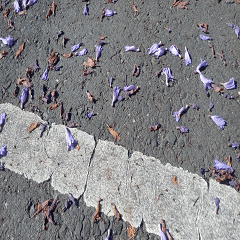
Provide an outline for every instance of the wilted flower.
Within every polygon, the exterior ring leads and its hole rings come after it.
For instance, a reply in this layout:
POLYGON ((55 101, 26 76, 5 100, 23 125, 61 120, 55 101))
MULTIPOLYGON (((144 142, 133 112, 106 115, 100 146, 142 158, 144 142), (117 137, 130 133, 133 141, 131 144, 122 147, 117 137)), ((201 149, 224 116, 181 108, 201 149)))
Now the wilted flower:
POLYGON ((158 51, 159 46, 161 45, 161 40, 160 43, 156 43, 151 46, 152 47, 147 49, 149 50, 148 54, 151 55, 158 51))
POLYGON ((229 143, 228 146, 234 148, 238 148, 239 147, 239 143, 235 143, 237 142, 233 143, 229 143))
POLYGON ((169 49, 169 52, 176 56, 180 56, 178 57, 182 58, 180 54, 178 53, 178 49, 174 46, 176 45, 172 45, 169 49))
POLYGON ((96 59, 97 61, 99 57, 100 57, 102 49, 101 45, 97 45, 96 48, 96 59))
POLYGON ((34 5, 37 1, 38 0, 29 0, 28 4, 26 5, 29 6, 30 6, 34 5))
POLYGON ((198 73, 200 74, 200 70, 202 67, 206 67, 208 65, 206 61, 207 60, 202 60, 201 58, 201 63, 199 64, 194 72, 195 74, 198 73))
POLYGON ((76 52, 75 54, 76 56, 80 56, 87 55, 85 54, 89 51, 85 48, 83 49, 79 52, 76 52))
POLYGON ((198 106, 194 103, 189 103, 190 106, 192 106, 192 108, 196 109, 198 111, 199 110, 199 106, 198 106))
POLYGON ((2 113, 1 115, 0 113, 0 127, 4 124, 6 116, 6 113, 2 113))
POLYGON ((216 210, 216 214, 218 214, 219 206, 220 200, 217 196, 214 200, 215 200, 216 210))
POLYGON ((214 82, 210 79, 205 78, 203 74, 200 72, 199 71, 200 76, 200 80, 202 81, 204 85, 204 89, 206 90, 211 89, 211 83, 214 82))
POLYGON ((102 40, 97 43, 102 46, 105 44, 107 44, 107 42, 106 41, 102 41, 102 40))
POLYGON ((15 13, 17 13, 21 11, 21 10, 18 0, 15 0, 14 3, 14 9, 15 13))
POLYGON ((93 115, 93 111, 89 113, 87 111, 86 115, 88 119, 89 118, 90 119, 93 115))
POLYGON ((133 85, 128 86, 126 85, 123 90, 127 95, 131 95, 135 93, 139 88, 138 86, 136 87, 133 85))
POLYGON ((76 202, 72 194, 70 192, 69 195, 66 201, 63 209, 61 210, 63 211, 67 210, 72 204, 76 206, 76 202))
POLYGON ((48 64, 41 78, 41 80, 45 80, 43 81, 47 80, 48 75, 48 71, 49 67, 48 64))
POLYGON ((210 118, 220 127, 223 129, 224 129, 225 122, 220 116, 214 115, 213 116, 209 115, 208 114, 209 118, 210 118))
POLYGON ((27 1, 29 0, 22 0, 22 4, 26 10, 27 5, 27 1))
POLYGON ((44 132, 47 125, 46 124, 42 124, 41 130, 40 137, 42 137, 43 133, 44 132))
POLYGON ((239 37, 239 27, 235 25, 234 26, 235 33, 237 36, 238 39, 239 37))
POLYGON ((83 13, 84 15, 88 15, 88 8, 86 3, 84 9, 83 13))
POLYGON ((106 238, 105 239, 105 240, 109 240, 110 238, 111 229, 108 229, 108 233, 106 238))
POLYGON ((213 38, 203 35, 204 34, 200 34, 200 39, 204 41, 207 40, 211 40, 213 38))
POLYGON ((224 83, 219 83, 219 85, 223 85, 227 90, 230 90, 235 88, 235 85, 234 78, 231 78, 228 82, 224 83))
POLYGON ((71 51, 73 52, 77 50, 78 48, 79 50, 79 48, 82 44, 82 42, 79 42, 81 43, 71 46, 71 51))
POLYGON ((134 47, 136 46, 131 46, 127 45, 126 47, 125 45, 125 52, 132 51, 139 52, 140 50, 141 49, 134 47))
POLYGON ((1 166, 0 167, 0 171, 4 171, 5 167, 4 168, 5 162, 2 162, 1 166))
POLYGON ((177 119, 176 120, 178 123, 180 121, 180 117, 183 112, 187 110, 189 106, 187 104, 186 107, 182 107, 179 111, 173 113, 173 117, 177 119))
POLYGON ((105 12, 104 16, 107 17, 109 17, 115 14, 116 14, 116 12, 108 9, 106 9, 105 12))
POLYGON ((169 86, 169 81, 173 81, 174 77, 175 76, 172 76, 170 68, 166 67, 168 68, 165 68, 161 71, 165 74, 166 78, 166 86, 169 86))
POLYGON ((55 71, 59 71, 61 67, 62 68, 64 66, 61 65, 59 66, 54 66, 53 69, 55 71))
POLYGON ((122 96, 118 96, 121 90, 121 88, 116 86, 115 85, 113 92, 113 98, 111 106, 114 106, 114 102, 118 100, 120 101, 124 98, 122 96))
POLYGON ((0 38, 0 39, 3 43, 4 44, 10 47, 13 45, 14 41, 14 39, 10 37, 10 34, 9 36, 4 39, 5 38, 0 38))
POLYGON ((220 170, 226 170, 230 173, 234 172, 233 171, 233 168, 230 166, 224 163, 219 161, 216 159, 214 159, 214 163, 213 166, 217 171, 220 170))
POLYGON ((75 146, 76 144, 77 146, 77 141, 73 138, 69 130, 69 128, 68 130, 65 126, 66 139, 67 145, 67 151, 73 150, 75 146))
POLYGON ((176 126, 176 128, 178 131, 179 129, 181 133, 188 133, 189 131, 190 130, 186 127, 184 126, 178 127, 180 126, 176 126))
POLYGON ((21 103, 21 109, 23 109, 23 106, 26 101, 28 94, 28 89, 27 88, 23 88, 22 92, 19 98, 19 100, 21 103))
POLYGON ((1 149, 0 150, 0 154, 1 158, 2 156, 6 156, 7 154, 7 146, 6 145, 2 145, 1 149))
POLYGON ((160 49, 159 47, 155 53, 156 58, 157 56, 157 59, 165 53, 166 50, 167 52, 167 48, 160 47, 160 49))
POLYGON ((149 129, 150 131, 154 131, 158 129, 161 125, 159 122, 158 124, 154 125, 149 125, 149 129))
POLYGON ((210 102, 209 111, 211 111, 211 110, 214 106, 212 102, 210 102))
POLYGON ((187 48, 185 46, 185 65, 187 66, 191 64, 192 62, 192 61, 188 52, 187 48))

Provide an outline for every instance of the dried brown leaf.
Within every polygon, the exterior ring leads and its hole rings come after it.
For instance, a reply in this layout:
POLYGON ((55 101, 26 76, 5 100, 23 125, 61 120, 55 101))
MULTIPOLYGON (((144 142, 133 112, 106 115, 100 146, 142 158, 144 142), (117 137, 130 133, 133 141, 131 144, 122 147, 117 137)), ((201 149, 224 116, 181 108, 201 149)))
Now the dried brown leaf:
POLYGON ((136 230, 133 226, 132 227, 130 223, 128 223, 127 231, 127 235, 131 238, 129 239, 134 239, 134 236, 136 232, 136 230))
POLYGON ((38 127, 41 123, 42 122, 39 122, 35 123, 30 123, 27 129, 30 133, 31 132, 38 127))
POLYGON ((53 14, 53 16, 55 16, 55 12, 57 4, 53 1, 51 9, 53 14))
POLYGON ((3 50, 0 55, 0 59, 1 59, 7 55, 9 53, 7 51, 3 50))
POLYGON ((116 209, 116 205, 112 203, 110 204, 113 206, 114 206, 113 212, 117 220, 120 220, 121 218, 119 211, 116 209))
POLYGON ((92 68, 94 68, 96 66, 95 62, 97 61, 94 59, 90 59, 92 58, 88 57, 88 61, 83 63, 84 66, 88 66, 92 68))
POLYGON ((176 176, 175 175, 172 179, 171 183, 175 185, 178 185, 178 181, 176 176))
POLYGON ((231 156, 230 155, 227 157, 226 158, 227 165, 232 166, 231 163, 231 156))
POLYGON ((95 220, 98 221, 101 219, 100 214, 100 201, 103 199, 99 198, 96 210, 95 211, 92 221, 93 222, 95 222, 95 220))
POLYGON ((70 58, 72 56, 72 52, 68 53, 70 54, 62 54, 62 56, 66 58, 70 58))
POLYGON ((94 96, 93 98, 90 93, 87 91, 86 92, 88 98, 92 103, 95 102, 94 96))
POLYGON ((21 46, 19 48, 15 54, 15 58, 16 60, 24 49, 25 43, 25 42, 23 42, 21 46))
POLYGON ((4 17, 8 17, 9 11, 10 13, 10 8, 8 8, 3 11, 3 15, 4 17))
POLYGON ((112 128, 107 124, 108 129, 110 133, 111 133, 114 138, 114 142, 116 142, 116 140, 120 141, 121 140, 119 136, 120 133, 117 133, 117 132, 112 129, 114 128, 112 128))
POLYGON ((135 4, 133 4, 132 7, 134 11, 134 13, 135 11, 138 16, 139 14, 139 13, 138 9, 137 9, 135 4))
POLYGON ((55 109, 60 105, 56 104, 51 104, 53 105, 49 105, 49 109, 51 110, 55 109))
POLYGON ((103 40, 108 37, 106 36, 104 36, 100 35, 100 40, 103 40))

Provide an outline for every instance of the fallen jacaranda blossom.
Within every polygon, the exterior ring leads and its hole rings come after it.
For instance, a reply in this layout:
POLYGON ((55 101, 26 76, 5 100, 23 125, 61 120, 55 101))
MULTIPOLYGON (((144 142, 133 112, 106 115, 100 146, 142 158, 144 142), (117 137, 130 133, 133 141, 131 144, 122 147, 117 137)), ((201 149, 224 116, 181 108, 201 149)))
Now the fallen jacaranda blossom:
POLYGON ((76 144, 77 146, 77 141, 73 138, 69 130, 69 128, 68 130, 65 126, 66 139, 67 145, 67 151, 73 150, 75 147, 76 144))
POLYGON ((0 127, 4 124, 6 116, 6 113, 2 113, 1 115, 0 113, 0 127))
POLYGON ((220 116, 214 115, 213 116, 209 115, 207 116, 212 119, 216 124, 217 125, 223 129, 224 129, 224 126, 226 123, 220 116))
POLYGON ((192 106, 192 108, 196 109, 198 111, 199 110, 199 106, 198 106, 194 103, 189 103, 190 106, 192 106))
POLYGON ((224 97, 229 99, 233 99, 233 96, 232 96, 228 94, 224 94, 224 97))
POLYGON ((231 78, 228 82, 224 83, 219 83, 219 85, 223 85, 227 90, 230 90, 235 88, 235 83, 234 78, 231 78))
POLYGON ((177 126, 176 125, 176 129, 179 130, 180 130, 181 133, 188 133, 189 131, 189 129, 188 128, 184 126, 179 126, 181 127, 177 126))
POLYGON ((19 100, 21 103, 21 109, 23 109, 23 106, 26 101, 28 94, 28 89, 27 88, 23 88, 22 92, 19 98, 19 100))
POLYGON ((194 72, 195 74, 198 73, 200 74, 200 70, 202 67, 206 67, 208 65, 206 61, 207 60, 202 60, 201 58, 201 63, 199 64, 194 72))
POLYGON ((108 9, 106 9, 105 12, 104 16, 107 17, 114 16, 112 15, 116 14, 116 12, 108 9))
POLYGON ((82 49, 80 52, 76 52, 75 55, 78 56, 82 56, 87 54, 88 50, 86 48, 82 49))
POLYGON ((186 47, 185 48, 185 65, 187 66, 191 64, 192 62, 191 58, 190 57, 189 53, 186 47))
POLYGON ((70 192, 69 195, 66 201, 63 209, 62 210, 62 211, 66 211, 72 204, 75 206, 76 206, 76 202, 72 194, 70 192))
POLYGON ((4 164, 5 166, 5 162, 2 162, 2 163, 0 167, 0 171, 4 171, 5 167, 4 164))
POLYGON ((238 148, 239 147, 239 143, 235 143, 237 142, 233 143, 229 143, 228 146, 234 148, 238 148))
POLYGON ((102 49, 101 45, 97 45, 96 48, 96 59, 97 61, 99 57, 100 57, 102 49))
POLYGON ((49 67, 48 64, 41 78, 41 80, 45 80, 43 81, 47 80, 49 67))
POLYGON ((156 43, 151 46, 152 47, 147 49, 149 50, 148 54, 151 55, 158 51, 159 46, 161 45, 161 40, 160 43, 156 43))
POLYGON ((211 89, 211 83, 214 82, 210 79, 205 78, 203 74, 200 72, 199 71, 200 76, 200 80, 202 81, 204 85, 204 89, 206 90, 211 89))
POLYGON ((2 156, 6 156, 7 154, 7 146, 6 145, 2 145, 1 149, 0 150, 0 154, 1 158, 2 156))
POLYGON ((214 106, 212 102, 210 102, 209 111, 211 111, 211 110, 214 106))
POLYGON ((110 85, 110 87, 112 87, 113 79, 113 77, 111 76, 109 81, 110 85))
POLYGON ((155 131, 162 125, 159 123, 155 125, 149 125, 149 130, 151 131, 155 131))
POLYGON ((78 48, 79 50, 79 48, 82 44, 82 42, 79 42, 81 43, 71 46, 71 51, 73 52, 77 50, 78 48))
POLYGON ((111 106, 114 106, 114 102, 118 100, 120 101, 124 98, 122 96, 118 96, 121 90, 121 88, 116 86, 115 85, 113 92, 113 98, 111 106))
POLYGON ((238 39, 239 37, 239 27, 235 25, 234 26, 235 33, 237 36, 238 39))
POLYGON ((8 46, 9 47, 11 47, 13 45, 14 41, 14 39, 10 37, 10 34, 8 37, 4 38, 0 38, 0 39, 3 43, 4 44, 8 46))
POLYGON ((175 76, 172 76, 170 68, 166 67, 168 68, 165 68, 161 71, 165 74, 166 78, 166 86, 169 86, 169 81, 173 81, 174 77, 175 76))
POLYGON ((89 118, 90 119, 93 115, 93 111, 89 113, 87 111, 86 115, 88 119, 89 118))
POLYGON ((169 48, 169 52, 176 56, 179 56, 177 57, 182 58, 180 54, 179 54, 177 49, 175 45, 173 45, 169 48))
POLYGON ((209 169, 200 168, 200 171, 202 175, 206 172, 209 172, 209 169))
POLYGON ((218 214, 219 206, 220 200, 217 196, 214 200, 215 200, 216 210, 216 214, 218 214))
POLYGON ((54 66, 53 69, 55 71, 59 71, 61 67, 62 68, 64 66, 61 65, 59 66, 54 66))
POLYGON ((226 170, 230 173, 232 173, 234 171, 232 167, 224 163, 219 161, 216 159, 214 159, 214 163, 213 166, 217 171, 220 170, 226 170))
POLYGON ((157 59, 165 53, 166 50, 167 52, 167 48, 160 47, 160 49, 159 47, 155 53, 156 58, 157 56, 157 59))
POLYGON ((134 47, 136 46, 132 46, 126 45, 125 48, 125 52, 132 51, 139 52, 140 50, 141 49, 134 47))
POLYGON ((108 229, 108 233, 106 238, 105 239, 105 240, 109 240, 110 238, 111 229, 108 229))
POLYGON ((21 11, 21 10, 18 0, 15 0, 14 3, 14 9, 15 13, 17 13, 21 11))
POLYGON ((34 71, 37 72, 39 72, 37 71, 41 68, 38 66, 38 62, 37 59, 34 63, 34 71))
POLYGON ((123 90, 128 96, 134 94, 137 90, 138 92, 139 87, 138 86, 136 87, 133 85, 128 86, 126 85, 123 90))
POLYGON ((178 123, 180 121, 180 117, 183 112, 187 110, 189 106, 187 104, 186 107, 182 107, 180 110, 173 113, 173 117, 177 119, 176 120, 178 123))
POLYGON ((83 13, 84 15, 88 15, 88 9, 87 4, 85 4, 83 13))
POLYGON ((202 34, 200 34, 200 39, 204 41, 209 40, 213 39, 212 38, 204 35, 202 34))
POLYGON ((159 232, 161 239, 162 240, 167 240, 167 238, 165 234, 164 233, 161 228, 161 224, 159 222, 159 232))
POLYGON ((35 4, 36 2, 37 4, 37 0, 29 0, 29 1, 27 5, 27 6, 31 6, 35 4))

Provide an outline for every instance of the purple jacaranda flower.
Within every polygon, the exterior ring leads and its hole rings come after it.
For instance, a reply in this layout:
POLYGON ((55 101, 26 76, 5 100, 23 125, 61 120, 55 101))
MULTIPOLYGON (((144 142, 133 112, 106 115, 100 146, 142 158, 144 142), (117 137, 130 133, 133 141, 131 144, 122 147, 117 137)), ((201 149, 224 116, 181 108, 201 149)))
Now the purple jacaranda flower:
POLYGON ((39 72, 37 71, 41 68, 38 66, 38 61, 36 60, 35 59, 34 66, 34 71, 37 72, 39 72))
POLYGON ((189 129, 188 128, 184 126, 179 126, 181 127, 177 126, 176 125, 176 129, 179 130, 180 130, 181 133, 188 133, 189 131, 189 129))
POLYGON ((82 49, 80 52, 76 52, 75 55, 78 56, 82 56, 87 54, 88 50, 86 48, 82 49))
POLYGON ((219 206, 220 200, 217 196, 214 200, 215 200, 216 210, 216 214, 218 214, 219 206))
POLYGON ((4 164, 5 166, 5 162, 2 162, 0 167, 0 171, 4 171, 5 167, 4 164))
POLYGON ((76 202, 72 194, 70 192, 69 195, 64 205, 64 208, 61 210, 63 211, 67 210, 72 204, 76 206, 76 202))
POLYGON ((110 83, 110 87, 112 87, 113 77, 111 75, 109 82, 110 83))
POLYGON ((126 86, 128 85, 126 85, 123 90, 128 96, 133 94, 140 88, 138 86, 136 87, 133 85, 126 86))
POLYGON ((107 44, 107 42, 106 41, 102 41, 102 40, 97 43, 102 46, 105 44, 107 44))
POLYGON ((159 231, 161 239, 162 240, 167 240, 167 238, 165 234, 164 233, 161 228, 161 224, 159 222, 159 231))
POLYGON ((27 6, 31 6, 35 4, 36 2, 37 4, 37 0, 29 0, 29 1, 27 5, 27 6))
POLYGON ((209 40, 213 39, 212 38, 204 35, 202 34, 200 34, 200 39, 204 41, 209 40))
POLYGON ((88 8, 86 2, 85 4, 83 14, 86 15, 90 14, 88 12, 88 8))
POLYGON ((68 130, 65 126, 66 139, 67 145, 67 151, 73 150, 75 146, 76 144, 77 146, 77 141, 73 138, 69 130, 69 128, 68 130))
POLYGON ((22 92, 19 98, 19 100, 21 103, 21 109, 23 109, 23 106, 26 101, 28 94, 28 89, 27 88, 23 88, 22 92))
POLYGON ((109 240, 110 238, 111 229, 108 229, 108 233, 106 238, 105 239, 105 240, 109 240))
POLYGON ((235 143, 237 142, 233 143, 229 143, 228 146, 234 148, 238 148, 239 147, 239 143, 235 143))
POLYGON ((234 78, 231 78, 228 82, 224 83, 220 83, 219 85, 223 85, 227 90, 230 90, 235 88, 235 85, 234 78))
POLYGON ((237 36, 238 39, 239 37, 239 27, 235 25, 234 26, 235 33, 237 36))
POLYGON ((151 131, 155 131, 162 125, 159 123, 155 125, 149 125, 149 130, 151 131))
POLYGON ((172 76, 170 68, 166 67, 168 68, 165 68, 161 71, 165 74, 166 78, 166 86, 169 86, 169 81, 173 81, 174 77, 175 76, 172 76))
POLYGON ((235 187, 235 180, 233 178, 232 180, 227 183, 230 185, 230 186, 235 187))
POLYGON ((179 55, 178 50, 175 45, 173 45, 169 48, 169 52, 176 56, 180 57, 181 58, 182 58, 180 54, 179 55))
POLYGON ((72 194, 70 193, 69 192, 69 197, 68 198, 70 202, 72 202, 73 205, 76 206, 76 202, 72 194))
POLYGON ((235 26, 233 24, 224 22, 230 27, 233 28, 235 26))
POLYGON ((202 32, 206 32, 206 28, 205 28, 201 26, 199 26, 199 27, 202 32))
POLYGON ((210 102, 209 111, 211 111, 211 110, 214 106, 212 102, 210 102))
POLYGON ((229 99, 233 99, 233 96, 232 96, 228 94, 224 94, 224 97, 229 99))
POLYGON ((206 90, 211 89, 211 83, 214 82, 210 79, 205 78, 203 74, 200 72, 199 71, 200 76, 200 80, 202 81, 204 85, 204 89, 206 90))
POLYGON ((200 168, 200 171, 202 175, 206 172, 209 172, 209 169, 200 168))
POLYGON ((79 48, 82 44, 82 42, 79 42, 81 43, 71 46, 71 51, 73 52, 77 50, 78 48, 79 50, 79 48))
POLYGON ((7 154, 7 146, 6 145, 2 145, 1 149, 0 150, 0 154, 1 158, 2 156, 6 156, 7 154))
POLYGON ((29 0, 22 0, 22 4, 26 10, 27 5, 27 1, 29 0))
POLYGON ((4 38, 0 38, 0 39, 3 43, 4 44, 8 46, 9 47, 11 47, 13 45, 14 41, 14 39, 10 37, 10 34, 8 37, 4 38))
POLYGON ((202 60, 201 58, 201 63, 199 64, 194 72, 195 74, 198 73, 200 74, 200 70, 202 67, 206 67, 208 65, 206 61, 207 60, 202 60))
POLYGON ((127 45, 126 47, 125 45, 125 52, 132 51, 139 52, 140 50, 141 49, 134 47, 136 46, 131 46, 127 45))
POLYGON ((6 116, 6 113, 2 113, 1 115, 0 113, 0 127, 4 124, 6 116))
POLYGON ((165 27, 163 28, 169 32, 167 33, 171 33, 172 30, 170 28, 165 27))
POLYGON ((41 78, 41 80, 45 80, 43 81, 47 80, 49 67, 48 64, 41 78))
POLYGON ((208 115, 210 119, 211 118, 216 124, 217 125, 223 129, 224 129, 224 126, 226 122, 219 116, 215 115, 211 116, 212 115, 208 115))
POLYGON ((97 61, 101 54, 102 49, 101 45, 97 45, 96 48, 96 61, 97 61))
POLYGON ((93 115, 93 111, 89 113, 87 111, 86 115, 88 119, 89 118, 90 119, 93 115))
POLYGON ((167 52, 167 48, 160 47, 160 49, 159 47, 155 53, 156 58, 157 56, 157 59, 165 53, 166 50, 167 52))
POLYGON ((62 68, 64 66, 61 65, 59 66, 54 66, 53 69, 55 71, 59 71, 61 67, 62 68))
POLYGON ((113 92, 113 98, 111 106, 114 106, 114 102, 118 100, 121 100, 117 98, 120 98, 118 96, 121 90, 121 88, 116 86, 115 85, 113 92))
POLYGON ((194 103, 189 103, 190 106, 192 106, 192 108, 196 109, 198 111, 199 110, 199 106, 198 106, 194 103))
POLYGON ((148 54, 151 55, 158 51, 159 46, 161 45, 161 41, 158 43, 156 43, 151 46, 152 47, 147 49, 149 50, 148 54))
POLYGON ((104 16, 107 17, 114 16, 112 15, 116 14, 116 12, 108 9, 106 9, 105 12, 104 16))
POLYGON ((15 0, 14 3, 14 9, 15 13, 17 13, 21 11, 21 10, 18 0, 15 0))
POLYGON ((234 172, 233 171, 233 168, 230 166, 224 163, 219 161, 216 159, 214 159, 214 163, 213 166, 217 171, 220 170, 226 170, 230 173, 234 172))
POLYGON ((187 48, 185 46, 185 65, 187 66, 191 64, 192 62, 192 61, 188 52, 187 48))
POLYGON ((189 106, 187 104, 186 107, 182 107, 179 111, 173 113, 173 117, 177 119, 176 120, 178 123, 180 121, 180 117, 183 112, 187 110, 189 106))
POLYGON ((45 130, 47 125, 46 124, 42 124, 41 130, 40 137, 42 137, 43 133, 45 130))

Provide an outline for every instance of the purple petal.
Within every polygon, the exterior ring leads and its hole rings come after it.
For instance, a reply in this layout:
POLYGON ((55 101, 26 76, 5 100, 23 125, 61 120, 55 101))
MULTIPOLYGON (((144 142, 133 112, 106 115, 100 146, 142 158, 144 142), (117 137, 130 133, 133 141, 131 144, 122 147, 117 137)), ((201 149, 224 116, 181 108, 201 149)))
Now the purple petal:
POLYGON ((76 52, 75 55, 78 56, 82 56, 87 54, 88 50, 85 48, 79 52, 76 52))
POLYGON ((76 202, 72 194, 70 192, 69 195, 68 199, 76 206, 76 202))
POLYGON ((38 71, 40 68, 38 65, 37 59, 34 63, 34 71, 37 72, 38 72, 38 71))
POLYGON ((0 113, 0 126, 4 124, 6 116, 6 113, 2 113, 1 115, 0 113))
POLYGON ((159 45, 160 47, 161 41, 160 43, 156 43, 151 46, 152 47, 147 49, 149 50, 148 54, 151 55, 158 51, 159 45))
POLYGON ((177 48, 173 45, 169 48, 169 52, 176 56, 179 56, 181 59, 181 56, 178 52, 177 48))
POLYGON ((239 27, 235 25, 234 26, 235 33, 237 36, 238 39, 239 37, 239 27))
POLYGON ((211 112, 211 110, 214 106, 212 102, 210 102, 209 112, 210 110, 211 112))
POLYGON ((165 53, 166 50, 167 52, 167 48, 165 48, 161 47, 160 49, 159 47, 155 53, 156 58, 157 56, 157 59, 165 53))
POLYGON ((235 85, 234 78, 231 78, 228 82, 224 83, 219 83, 222 85, 228 90, 234 89, 235 87, 235 85))
POLYGON ((2 146, 0 150, 0 156, 6 156, 7 154, 7 146, 6 145, 2 145, 2 146))
POLYGON ((0 38, 0 39, 3 43, 4 44, 10 47, 13 45, 14 41, 14 39, 10 37, 10 34, 9 36, 4 39, 5 38, 0 38))
POLYGON ((198 106, 194 103, 189 103, 190 106, 192 106, 192 108, 196 109, 198 111, 199 110, 199 106, 198 106))
POLYGON ((89 113, 87 111, 86 115, 88 119, 89 118, 90 119, 93 115, 93 111, 89 113))
POLYGON ((69 130, 69 128, 68 130, 65 126, 66 139, 67 145, 67 151, 73 150, 75 146, 77 143, 77 142, 72 136, 69 130))
POLYGON ((203 35, 204 34, 200 34, 200 39, 204 41, 207 40, 211 40, 213 38, 203 35))
POLYGON ((27 5, 27 6, 31 6, 35 4, 36 2, 37 4, 37 0, 29 0, 29 1, 27 5))
POLYGON ((126 47, 125 45, 125 50, 126 52, 131 51, 139 52, 140 51, 139 47, 138 50, 135 46, 131 46, 127 45, 126 47))
POLYGON ((188 133, 189 131, 190 130, 186 127, 184 126, 178 127, 180 126, 176 126, 176 128, 178 131, 179 129, 181 133, 188 133))
POLYGON ((173 113, 173 117, 177 119, 176 120, 178 123, 180 121, 180 117, 183 112, 187 110, 189 106, 187 105, 186 107, 182 107, 179 111, 173 113))
POLYGON ((214 200, 215 200, 216 210, 216 214, 218 214, 219 206, 220 200, 217 196, 214 200))
POLYGON ((110 79, 109 83, 110 81, 110 87, 112 87, 112 85, 113 79, 111 75, 110 79))
POLYGON ((105 239, 105 240, 109 240, 110 238, 111 229, 108 229, 108 233, 106 238, 105 239))
POLYGON ((229 143, 228 146, 234 148, 238 148, 239 146, 239 144, 235 142, 236 143, 229 143))
POLYGON ((115 101, 119 100, 118 99, 118 96, 120 92, 121 88, 116 86, 115 85, 113 92, 113 98, 111 106, 113 106, 115 101))
POLYGON ((229 173, 233 172, 233 168, 230 166, 224 163, 219 161, 216 159, 214 159, 214 163, 213 166, 217 171, 220 170, 228 170, 229 173))
POLYGON ((229 99, 233 99, 233 96, 232 96, 228 94, 224 94, 224 97, 229 99))
POLYGON ((14 3, 14 9, 15 13, 17 13, 21 11, 21 10, 18 0, 15 0, 14 3))
POLYGON ((224 129, 224 126, 226 122, 219 116, 215 115, 211 116, 212 115, 208 115, 216 124, 217 125, 223 129, 224 129))
POLYGON ((43 74, 41 78, 41 80, 45 80, 43 81, 47 80, 48 74, 48 64, 46 68, 46 69, 43 74))
POLYGON ((6 162, 2 162, 1 166, 0 167, 0 171, 4 171, 5 165, 4 167, 5 163, 6 162))
POLYGON ((201 58, 201 63, 199 64, 194 72, 197 73, 201 74, 200 73, 200 69, 203 67, 206 67, 208 65, 206 61, 207 60, 202 60, 201 58))
POLYGON ((27 6, 27 1, 29 0, 22 0, 22 3, 25 9, 27 6))
POLYGON ((116 14, 116 12, 108 9, 105 10, 105 15, 103 16, 108 17, 109 17, 115 14, 116 14))
POLYGON ((28 94, 28 89, 27 88, 23 88, 21 95, 20 95, 19 99, 21 103, 21 109, 22 109, 24 104, 26 101, 28 94))
POLYGON ((175 76, 172 76, 170 68, 165 68, 161 71, 165 74, 166 78, 166 86, 169 86, 169 81, 173 81, 174 77, 175 76))
POLYGON ((88 12, 88 8, 86 3, 84 9, 83 13, 84 15, 88 15, 89 13, 88 12))
POLYGON ((203 74, 200 72, 199 71, 200 76, 200 80, 202 81, 204 85, 204 89, 207 90, 207 89, 211 89, 211 87, 210 83, 214 82, 210 79, 205 78, 203 74))
POLYGON ((234 25, 230 23, 226 23, 229 27, 233 28, 234 26, 234 25))
POLYGON ((187 66, 191 64, 192 62, 190 56, 186 47, 185 48, 185 65, 187 66))
POLYGON ((123 89, 124 92, 131 91, 131 90, 135 90, 137 88, 133 85, 126 86, 128 85, 126 85, 123 89))
POLYGON ((82 44, 82 42, 79 42, 81 43, 71 46, 71 51, 73 52, 77 50, 78 48, 79 50, 79 48, 82 44))
POLYGON ((102 49, 101 45, 97 45, 99 46, 96 46, 96 60, 100 57, 102 49))
POLYGON ((59 66, 54 66, 53 69, 55 71, 59 71, 61 67, 62 68, 64 66, 61 65, 59 66))
POLYGON ((46 124, 42 124, 40 136, 42 136, 43 132, 44 132, 47 125, 46 124))
POLYGON ((119 96, 118 96, 117 100, 120 101, 124 100, 123 99, 123 96, 121 95, 119 96))
POLYGON ((167 240, 167 238, 163 231, 161 230, 161 226, 159 223, 159 231, 161 239, 162 240, 167 240))

